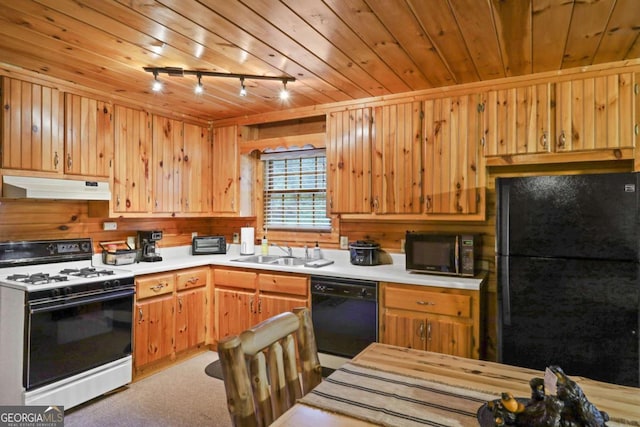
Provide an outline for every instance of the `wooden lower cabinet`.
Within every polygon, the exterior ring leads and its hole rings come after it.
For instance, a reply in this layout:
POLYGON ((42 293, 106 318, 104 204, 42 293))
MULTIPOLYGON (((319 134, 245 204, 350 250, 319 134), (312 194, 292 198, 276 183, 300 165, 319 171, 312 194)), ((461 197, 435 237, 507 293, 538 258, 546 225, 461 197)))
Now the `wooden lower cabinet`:
POLYGON ((231 335, 235 335, 266 319, 283 312, 290 311, 295 307, 310 306, 309 291, 309 276, 284 273, 273 274, 249 270, 226 268, 215 268, 213 272, 213 281, 215 289, 215 315, 217 336, 218 340, 231 335))
POLYGON ((209 266, 148 275, 136 277, 136 298, 134 318, 134 374, 138 375, 146 373, 175 360, 177 354, 199 348, 205 344, 207 331, 208 284, 209 266))
POLYGON ((389 344, 477 359, 481 357, 481 336, 480 313, 482 289, 477 291, 463 290, 382 282, 380 294, 380 341, 389 344))

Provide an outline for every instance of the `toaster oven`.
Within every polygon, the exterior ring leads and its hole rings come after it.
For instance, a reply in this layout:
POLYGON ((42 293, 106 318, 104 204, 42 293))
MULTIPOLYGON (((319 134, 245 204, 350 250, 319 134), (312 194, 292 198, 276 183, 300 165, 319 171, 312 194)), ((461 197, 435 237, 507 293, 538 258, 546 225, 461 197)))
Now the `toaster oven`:
POLYGON ((220 254, 226 254, 226 240, 224 236, 203 236, 199 237, 194 237, 192 240, 192 255, 220 254))

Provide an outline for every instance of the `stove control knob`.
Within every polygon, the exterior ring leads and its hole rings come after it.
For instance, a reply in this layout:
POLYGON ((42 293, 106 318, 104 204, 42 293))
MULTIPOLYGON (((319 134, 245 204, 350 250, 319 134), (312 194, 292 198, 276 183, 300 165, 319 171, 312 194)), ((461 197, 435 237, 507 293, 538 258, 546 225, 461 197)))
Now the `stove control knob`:
POLYGON ((62 291, 64 295, 69 295, 73 293, 72 288, 70 287, 64 287, 62 291))
POLYGON ((119 287, 120 285, 120 280, 116 279, 114 280, 113 281, 113 287, 119 287))
POLYGON ((54 297, 59 297, 61 294, 61 292, 59 288, 55 288, 51 290, 51 296, 54 297))
POLYGON ((112 283, 109 281, 105 281, 103 284, 103 288, 106 289, 108 289, 112 287, 112 283))
POLYGON ((362 288, 360 292, 360 296, 362 297, 366 297, 368 292, 366 288, 362 288))

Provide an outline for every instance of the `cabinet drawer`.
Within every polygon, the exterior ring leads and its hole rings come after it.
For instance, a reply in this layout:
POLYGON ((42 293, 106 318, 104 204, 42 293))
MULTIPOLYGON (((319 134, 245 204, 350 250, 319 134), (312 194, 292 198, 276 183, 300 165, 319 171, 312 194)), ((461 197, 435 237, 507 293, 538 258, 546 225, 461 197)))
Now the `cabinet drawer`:
POLYGON ((213 279, 215 286, 220 286, 256 290, 256 283, 257 273, 252 272, 221 269, 214 269, 213 275, 213 279))
POLYGON ((136 279, 136 295, 138 300, 154 296, 173 292, 175 287, 174 274, 159 274, 157 275, 144 276, 136 279))
POLYGON ((185 270, 181 271, 176 274, 176 282, 177 290, 181 290, 195 288, 205 286, 207 282, 207 276, 208 268, 196 268, 198 269, 185 270))
POLYGON ((386 308, 393 308, 460 317, 471 317, 471 297, 466 295, 449 294, 436 292, 432 292, 414 289, 393 288, 385 288, 385 304, 386 308))
POLYGON ((309 277, 288 276, 273 274, 268 274, 260 273, 258 281, 260 290, 264 291, 303 296, 307 297, 309 290, 309 277))

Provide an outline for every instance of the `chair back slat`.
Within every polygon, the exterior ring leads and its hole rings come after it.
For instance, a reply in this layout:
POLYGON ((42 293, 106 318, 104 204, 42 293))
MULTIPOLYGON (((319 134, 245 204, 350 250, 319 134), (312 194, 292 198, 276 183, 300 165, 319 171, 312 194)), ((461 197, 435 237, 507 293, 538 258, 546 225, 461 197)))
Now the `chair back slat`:
POLYGON ((268 426, 297 402, 295 401, 321 382, 321 371, 309 308, 302 307, 291 312, 282 313, 266 320, 243 332, 238 336, 228 337, 218 342, 218 350, 222 367, 229 411, 234 425, 238 427, 253 426, 268 426))
POLYGON ((301 369, 302 395, 305 395, 322 381, 322 368, 319 359, 311 315, 310 311, 305 307, 293 308, 293 313, 299 318, 300 326, 297 332, 297 340, 301 369))

